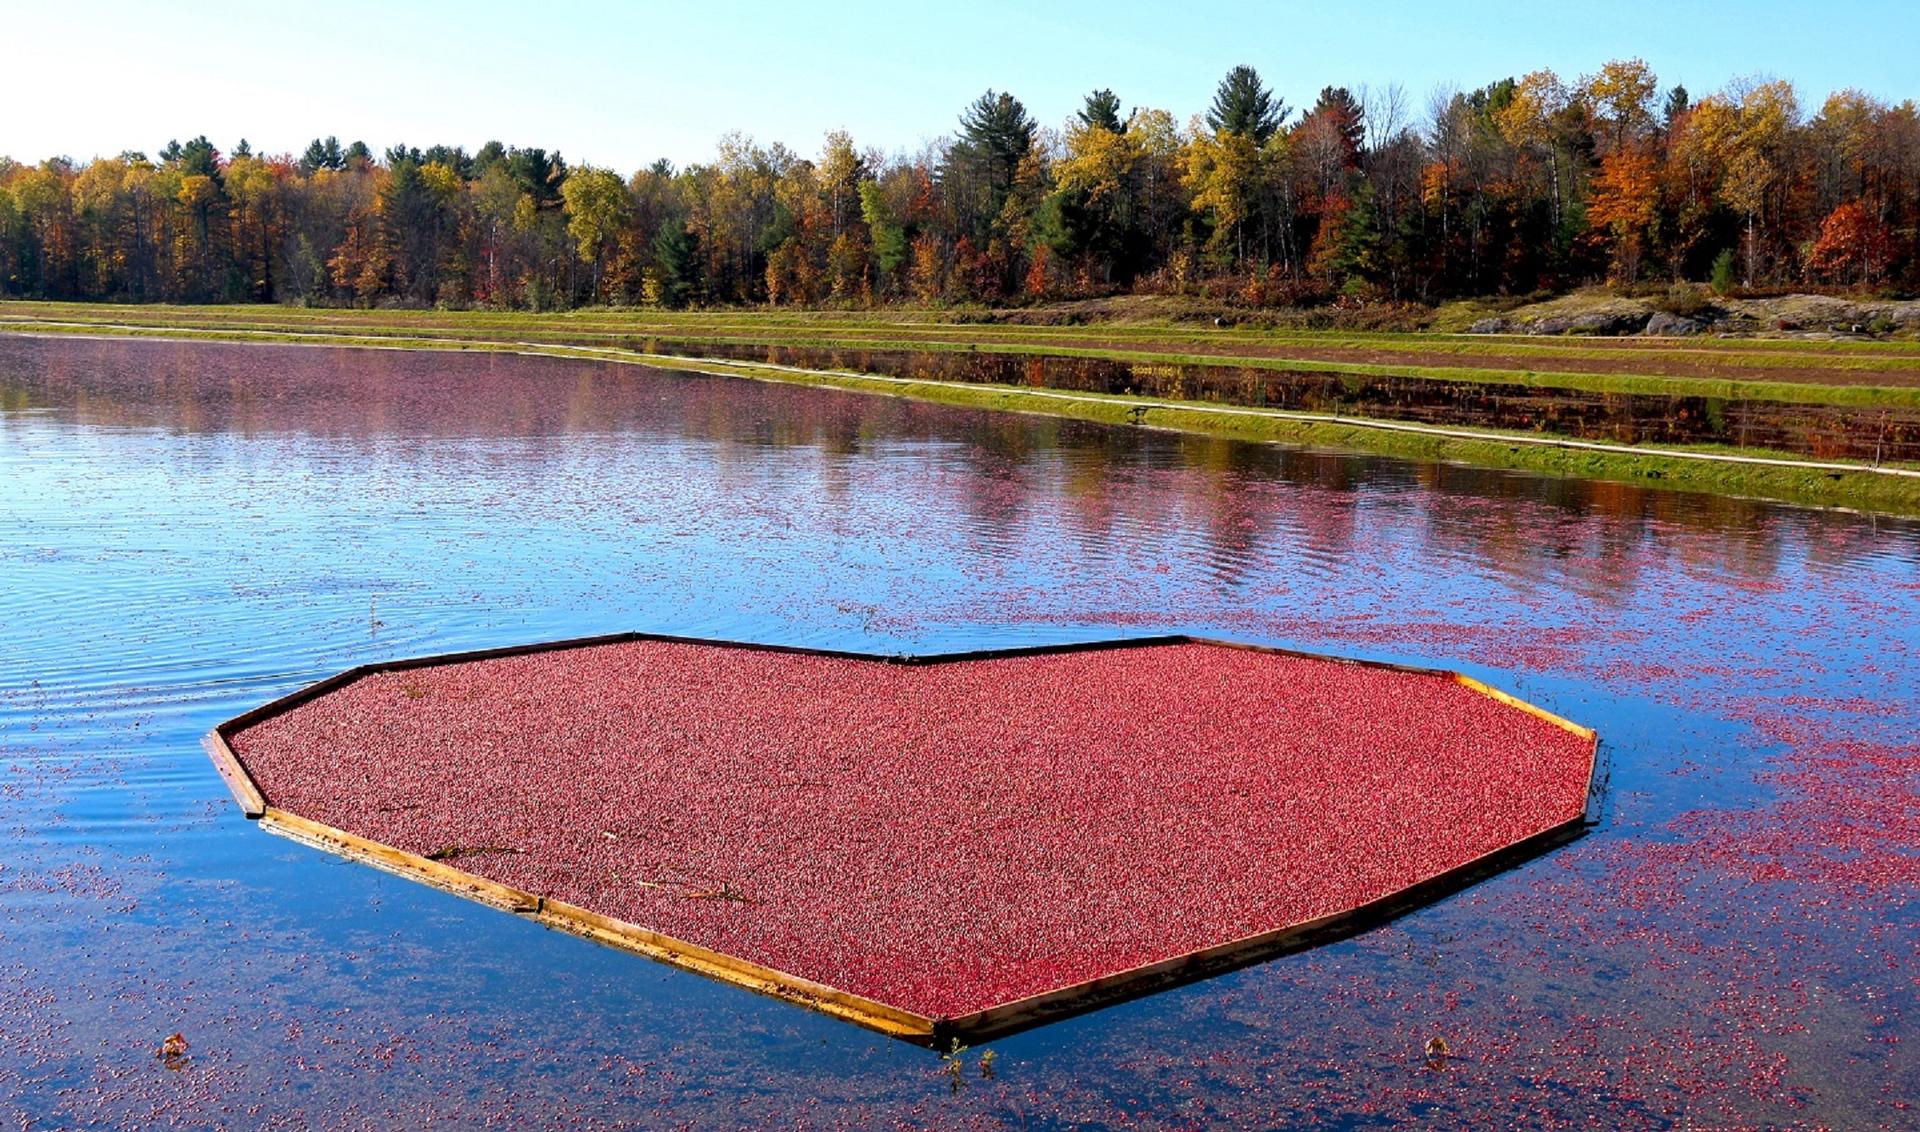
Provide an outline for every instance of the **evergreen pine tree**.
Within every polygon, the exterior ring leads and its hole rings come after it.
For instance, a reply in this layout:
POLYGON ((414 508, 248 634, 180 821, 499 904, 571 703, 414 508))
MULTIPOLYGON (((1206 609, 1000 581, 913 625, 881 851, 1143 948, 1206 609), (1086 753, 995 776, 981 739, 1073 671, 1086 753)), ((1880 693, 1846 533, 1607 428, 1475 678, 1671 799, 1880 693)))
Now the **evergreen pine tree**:
POLYGON ((1207 124, 1218 133, 1235 134, 1248 137, 1258 145, 1264 145, 1281 126, 1289 109, 1271 94, 1253 68, 1243 64, 1233 68, 1220 82, 1212 104, 1206 115, 1207 124))
POLYGON ((1110 89, 1099 89, 1086 96, 1084 105, 1077 115, 1081 123, 1086 127, 1103 129, 1116 134, 1125 132, 1126 126, 1120 115, 1120 101, 1110 89))

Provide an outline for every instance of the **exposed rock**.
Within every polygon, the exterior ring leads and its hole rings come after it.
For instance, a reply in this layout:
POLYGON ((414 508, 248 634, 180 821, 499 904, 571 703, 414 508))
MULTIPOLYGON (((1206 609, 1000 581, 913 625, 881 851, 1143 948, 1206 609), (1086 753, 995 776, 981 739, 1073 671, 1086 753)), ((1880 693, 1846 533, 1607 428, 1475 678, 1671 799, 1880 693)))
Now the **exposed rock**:
POLYGON ((1920 304, 1913 301, 1855 300, 1831 296, 1794 294, 1729 303, 1739 313, 1754 319, 1765 329, 1797 336, 1830 334, 1875 336, 1896 330, 1906 330, 1920 327, 1920 304))
POLYGON ((1698 319, 1677 315, 1662 311, 1656 311, 1651 316, 1642 332, 1644 335, 1663 337, 1681 337, 1698 335, 1706 329, 1706 324, 1698 319))
POLYGON ((1545 335, 1582 334, 1600 336, 1613 336, 1637 333, 1646 325, 1650 316, 1646 311, 1606 310, 1574 314, 1556 315, 1535 320, 1525 328, 1531 333, 1545 335))
POLYGON ((1857 300, 1828 295, 1794 294, 1753 298, 1723 297, 1683 314, 1655 310, 1653 301, 1586 290, 1518 308, 1497 319, 1485 319, 1471 327, 1469 332, 1610 336, 1642 333, 1650 336, 1669 337, 1708 334, 1804 337, 1832 335, 1875 337, 1920 330, 1920 300, 1857 300))

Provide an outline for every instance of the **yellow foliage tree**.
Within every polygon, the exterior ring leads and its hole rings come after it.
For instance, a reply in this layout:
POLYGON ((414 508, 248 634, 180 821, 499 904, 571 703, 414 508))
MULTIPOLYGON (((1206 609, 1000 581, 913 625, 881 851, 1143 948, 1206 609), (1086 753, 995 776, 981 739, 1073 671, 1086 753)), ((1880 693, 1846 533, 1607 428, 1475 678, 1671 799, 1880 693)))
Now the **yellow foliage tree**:
POLYGON ((1737 84, 1730 91, 1703 99, 1688 116, 1685 132, 1674 149, 1690 169, 1711 179, 1717 198, 1744 216, 1746 227, 1746 283, 1751 286, 1756 272, 1759 238, 1769 198, 1780 182, 1788 137, 1799 121, 1799 103, 1792 85, 1782 80, 1755 84, 1737 84))
POLYGON ((1550 192, 1549 202, 1555 228, 1559 226, 1565 211, 1571 170, 1565 157, 1557 125, 1572 105, 1572 95, 1558 75, 1550 69, 1528 73, 1516 84, 1511 101, 1494 114, 1495 125, 1506 140, 1523 153, 1545 158, 1550 192))
POLYGON ((1287 155, 1286 135, 1277 131, 1263 148, 1245 133, 1208 131, 1196 121, 1189 141, 1182 154, 1183 181, 1189 191, 1192 209, 1207 215, 1213 224, 1207 248, 1217 256, 1229 255, 1237 263, 1245 258, 1247 228, 1255 217, 1262 193, 1284 172, 1287 155))
POLYGON ((1653 122, 1653 98, 1658 86, 1657 78, 1645 61, 1637 59, 1608 62, 1597 74, 1583 78, 1581 85, 1586 98, 1609 128, 1613 148, 1624 146, 1653 122))

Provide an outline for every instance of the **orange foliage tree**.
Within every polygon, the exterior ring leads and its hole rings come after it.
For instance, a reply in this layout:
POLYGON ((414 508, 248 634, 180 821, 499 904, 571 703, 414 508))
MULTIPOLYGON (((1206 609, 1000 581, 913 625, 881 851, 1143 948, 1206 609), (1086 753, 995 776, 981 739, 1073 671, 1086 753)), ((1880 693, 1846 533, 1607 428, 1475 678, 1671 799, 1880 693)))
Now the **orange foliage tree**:
POLYGON ((1603 158, 1599 174, 1593 179, 1586 217, 1595 237, 1610 245, 1614 276, 1626 282, 1636 278, 1645 241, 1659 214, 1660 193, 1659 164, 1651 154, 1638 148, 1621 148, 1603 158))
POLYGON ((1837 282, 1853 282, 1869 285, 1877 281, 1894 257, 1895 243, 1891 228, 1860 200, 1850 200, 1835 208, 1823 221, 1819 235, 1808 254, 1807 265, 1810 272, 1837 282))
POLYGON ((220 151, 204 136, 145 154, 22 163, 0 156, 0 297, 191 302, 248 301, 561 308, 584 304, 1021 302, 1139 290, 1202 291, 1245 303, 1380 297, 1423 301, 1642 279, 1656 262, 1675 278, 1703 279, 1742 261, 1747 285, 1767 290, 1812 281, 1920 292, 1920 106, 1842 90, 1808 116, 1790 82, 1736 82, 1701 99, 1661 85, 1644 61, 1621 60, 1571 83, 1545 69, 1434 98, 1424 119, 1411 119, 1395 93, 1328 87, 1304 118, 1285 111, 1252 70, 1237 67, 1213 115, 1187 120, 1145 106, 1122 118, 1120 95, 1098 90, 1063 134, 1041 129, 1016 99, 996 93, 972 106, 955 134, 891 157, 835 130, 813 156, 730 132, 713 158, 678 168, 661 160, 631 174, 564 163, 556 152, 499 144, 386 149, 317 139, 301 157, 220 151))

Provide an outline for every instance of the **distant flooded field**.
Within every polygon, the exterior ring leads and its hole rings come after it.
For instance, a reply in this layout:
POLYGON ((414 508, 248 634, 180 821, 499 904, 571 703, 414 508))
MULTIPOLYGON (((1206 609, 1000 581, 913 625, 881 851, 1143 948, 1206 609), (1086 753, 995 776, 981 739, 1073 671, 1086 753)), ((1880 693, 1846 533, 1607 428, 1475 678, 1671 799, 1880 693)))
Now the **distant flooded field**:
POLYGON ((791 386, 549 358, 155 341, 0 339, 0 1034, 0 1111, 22 1127, 414 1127, 428 1124, 1022 1128, 1322 1124, 1907 1126, 1920 1093, 1920 929, 1910 911, 1920 877, 1920 523, 1582 481, 1324 453, 791 386), (213 722, 363 661, 631 629, 777 643, 918 653, 1180 631, 1466 670, 1601 731, 1607 778, 1601 825, 1584 840, 1365 935, 994 1042, 991 1076, 971 1049, 957 1079, 934 1054, 269 837, 240 817, 197 742, 213 722), (179 1031, 185 1057, 154 1056, 179 1031))
POLYGON ((1243 365, 1170 363, 1023 353, 845 348, 655 340, 645 346, 681 355, 855 371, 903 378, 1012 385, 1339 414, 1434 424, 1549 432, 1578 439, 1651 444, 1716 444, 1769 449, 1825 459, 1920 461, 1920 408, 1871 409, 1715 396, 1596 392, 1540 385, 1484 383, 1463 372, 1460 379, 1282 370, 1243 365))

